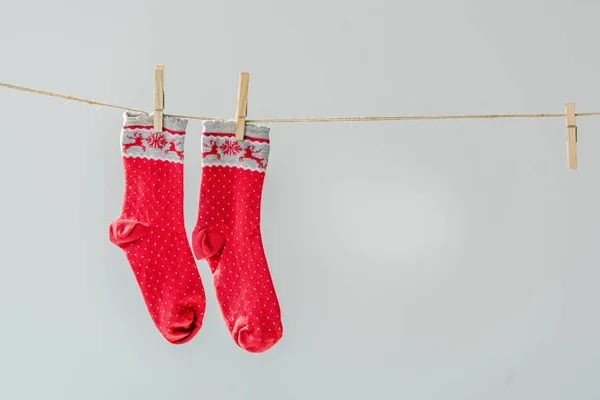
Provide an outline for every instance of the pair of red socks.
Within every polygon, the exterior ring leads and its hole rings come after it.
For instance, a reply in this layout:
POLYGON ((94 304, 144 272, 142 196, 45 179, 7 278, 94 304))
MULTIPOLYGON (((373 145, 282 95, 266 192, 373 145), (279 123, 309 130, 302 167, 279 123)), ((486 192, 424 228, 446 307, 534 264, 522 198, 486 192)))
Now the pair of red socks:
POLYGON ((183 214, 183 167, 186 120, 165 116, 163 132, 154 132, 152 115, 127 111, 121 135, 121 145, 125 174, 125 191, 121 216, 109 226, 110 240, 124 251, 135 276, 152 319, 161 334, 171 343, 181 344, 191 340, 201 327, 206 303, 204 290, 193 255, 198 259, 206 259, 212 273, 214 287, 224 320, 232 337, 238 346, 250 352, 262 352, 272 347, 282 336, 280 308, 263 250, 260 228, 260 210, 262 189, 269 151, 269 128, 247 124, 245 140, 239 142, 234 138, 235 123, 230 121, 204 121, 202 141, 202 174, 197 222, 192 234, 192 249, 188 243, 183 214))

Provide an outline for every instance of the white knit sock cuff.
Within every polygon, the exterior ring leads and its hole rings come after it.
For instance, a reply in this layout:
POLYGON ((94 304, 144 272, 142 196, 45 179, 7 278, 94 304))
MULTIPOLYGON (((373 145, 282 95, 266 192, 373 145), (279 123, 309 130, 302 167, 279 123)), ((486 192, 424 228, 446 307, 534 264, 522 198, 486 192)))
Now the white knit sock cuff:
POLYGON ((264 126, 259 126, 251 124, 246 124, 246 128, 244 140, 238 142, 235 138, 235 121, 203 121, 202 148, 202 163, 203 167, 221 166, 230 167, 235 167, 254 171, 265 172, 267 165, 270 147, 269 133, 270 129, 264 126))
POLYGON ((155 132, 153 127, 154 123, 154 118, 153 114, 128 111, 124 113, 124 122, 121 134, 121 149, 123 157, 134 157, 176 162, 181 164, 184 158, 183 151, 185 136, 185 131, 188 121, 183 119, 168 116, 164 116, 163 121, 163 132, 155 132))

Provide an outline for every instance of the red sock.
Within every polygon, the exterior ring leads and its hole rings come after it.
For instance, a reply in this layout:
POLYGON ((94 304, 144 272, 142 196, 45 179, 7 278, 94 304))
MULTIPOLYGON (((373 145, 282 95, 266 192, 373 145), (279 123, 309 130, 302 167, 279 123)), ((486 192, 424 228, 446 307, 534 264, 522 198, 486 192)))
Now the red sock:
POLYGON ((234 340, 240 347, 250 352, 263 352, 273 346, 282 336, 280 309, 263 249, 260 228, 260 214, 261 196, 269 150, 269 128, 247 125, 245 141, 237 142, 234 136, 235 123, 228 121, 205 121, 202 139, 203 150, 202 157, 203 162, 198 219, 192 235, 192 246, 197 259, 206 259, 213 274, 213 282, 223 317, 234 340))
POLYGON ((125 120, 121 135, 121 144, 125 174, 125 192, 121 216, 110 225, 109 235, 112 242, 123 249, 140 288, 148 310, 157 328, 167 341, 177 344, 188 342, 201 327, 205 309, 205 295, 200 276, 187 239, 183 215, 183 147, 187 121, 165 116, 163 133, 155 133, 153 129, 153 117, 147 114, 127 112, 124 116, 125 120))

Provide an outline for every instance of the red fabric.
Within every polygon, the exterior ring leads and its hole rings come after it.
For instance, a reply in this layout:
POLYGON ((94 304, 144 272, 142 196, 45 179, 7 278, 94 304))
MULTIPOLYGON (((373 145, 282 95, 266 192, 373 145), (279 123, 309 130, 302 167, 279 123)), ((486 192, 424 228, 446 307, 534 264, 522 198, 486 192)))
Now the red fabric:
POLYGON ((170 161, 143 158, 123 157, 125 173, 125 192, 121 216, 110 225, 109 236, 112 242, 123 249, 140 288, 148 310, 157 328, 167 341, 176 344, 181 344, 191 340, 201 327, 205 309, 205 295, 200 276, 186 236, 183 215, 183 164, 170 161))
POLYGON ((263 249, 260 228, 260 209, 264 172, 253 171, 231 166, 203 166, 200 193, 198 221, 192 235, 192 246, 197 259, 206 259, 212 272, 215 290, 223 317, 231 335, 238 346, 250 352, 262 352, 267 350, 280 340, 283 332, 279 305, 263 249))

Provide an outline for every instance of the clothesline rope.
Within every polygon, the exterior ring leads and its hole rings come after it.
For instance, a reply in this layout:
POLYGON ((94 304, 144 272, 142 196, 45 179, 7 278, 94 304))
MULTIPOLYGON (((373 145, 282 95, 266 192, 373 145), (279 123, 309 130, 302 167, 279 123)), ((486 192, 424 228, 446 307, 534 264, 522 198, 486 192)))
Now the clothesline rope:
MULTIPOLYGON (((356 117, 337 117, 315 118, 281 118, 259 119, 247 119, 246 122, 251 123, 316 123, 339 122, 365 122, 388 121, 435 120, 457 120, 480 119, 521 119, 544 118, 566 118, 566 113, 539 113, 537 114, 487 114, 465 115, 442 115, 420 116, 378 116, 356 117)), ((0 82, 0 87, 52 97, 85 104, 136 112, 147 112, 149 111, 138 109, 72 96, 14 85, 0 82)), ((174 117, 198 120, 226 120, 222 118, 173 114, 165 114, 174 117)), ((577 117, 594 116, 600 116, 600 112, 588 112, 584 113, 576 113, 577 117)))

